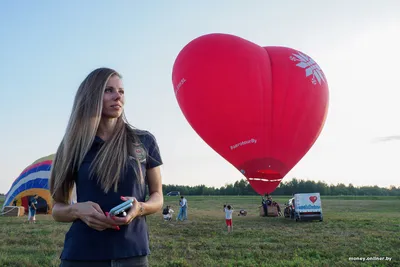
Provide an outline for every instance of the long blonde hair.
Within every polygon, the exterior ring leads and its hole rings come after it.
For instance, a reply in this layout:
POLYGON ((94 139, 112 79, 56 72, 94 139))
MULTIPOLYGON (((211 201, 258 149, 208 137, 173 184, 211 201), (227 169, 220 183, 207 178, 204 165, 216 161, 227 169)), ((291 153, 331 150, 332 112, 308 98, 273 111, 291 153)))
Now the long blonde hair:
MULTIPOLYGON (((57 150, 52 165, 49 184, 50 192, 55 202, 67 203, 69 202, 74 184, 74 180, 78 170, 85 156, 90 149, 96 135, 97 130, 99 126, 102 114, 104 90, 109 79, 115 75, 122 77, 115 70, 107 68, 100 68, 91 72, 84 80, 79 87, 75 97, 71 115, 66 130, 65 134, 57 150)), ((106 194, 114 185, 115 192, 121 174, 125 171, 129 156, 134 149, 133 144, 140 142, 132 126, 127 123, 124 112, 117 120, 112 136, 102 146, 94 160, 91 166, 91 177, 95 174, 98 178, 98 182, 106 194)), ((144 181, 141 165, 137 159, 139 173, 136 176, 142 184, 144 181)))

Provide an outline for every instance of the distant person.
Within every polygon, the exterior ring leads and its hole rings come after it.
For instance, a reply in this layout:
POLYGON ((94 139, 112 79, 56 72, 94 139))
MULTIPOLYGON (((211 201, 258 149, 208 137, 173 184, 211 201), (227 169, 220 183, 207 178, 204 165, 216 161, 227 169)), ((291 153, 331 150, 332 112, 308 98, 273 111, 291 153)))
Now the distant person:
POLYGON ((17 206, 17 201, 16 198, 13 202, 13 206, 17 206))
POLYGON ((188 206, 188 202, 186 198, 184 196, 182 199, 183 215, 183 220, 187 220, 187 214, 188 206))
POLYGON ((177 220, 182 221, 187 220, 187 208, 188 206, 186 198, 183 196, 181 196, 180 199, 179 203, 180 209, 177 218, 177 220))
POLYGON ((166 208, 164 208, 162 213, 163 215, 164 220, 171 221, 172 217, 172 215, 174 212, 171 208, 171 207, 167 205, 166 208))
POLYGON ((291 205, 292 203, 291 208, 291 213, 293 219, 295 216, 295 209, 296 211, 295 203, 295 199, 293 199, 291 205))
POLYGON ((229 233, 233 231, 232 221, 232 217, 233 209, 231 205, 224 205, 225 219, 227 227, 228 233, 229 233))
MULTIPOLYGON (((125 99, 125 91, 134 99, 137 94, 134 89, 124 88, 121 75, 111 68, 99 68, 94 70, 83 80, 76 93, 72 110, 66 130, 53 160, 49 182, 50 192, 54 203, 51 216, 58 222, 73 222, 65 237, 63 249, 60 258, 62 267, 101 266, 148 266, 148 256, 150 252, 148 227, 145 216, 158 212, 163 206, 163 198, 160 166, 162 162, 156 139, 150 132, 138 129, 128 123, 124 113, 125 99), (126 216, 110 216, 109 211, 126 200, 133 200, 133 206, 126 212, 126 216), (74 185, 76 188, 76 201, 72 202, 74 185)), ((145 119, 147 115, 143 113, 138 115, 145 119)), ((134 101, 144 101, 139 98, 134 101)))
POLYGON ((264 213, 264 216, 268 216, 268 207, 267 203, 268 199, 268 194, 265 194, 263 198, 262 196, 262 205, 264 213))
POLYGON ((183 197, 179 198, 179 205, 178 203, 179 207, 179 211, 176 219, 178 222, 178 220, 182 221, 183 219, 183 215, 182 202, 182 198, 183 197))
POLYGON ((36 223, 36 215, 38 200, 37 202, 38 196, 36 193, 35 195, 31 197, 28 203, 29 206, 28 211, 29 212, 28 217, 28 222, 31 223, 36 223))
POLYGON ((278 214, 278 216, 283 216, 283 214, 282 214, 280 206, 277 202, 273 201, 272 204, 272 206, 276 206, 278 214))
POLYGON ((266 203, 267 201, 267 206, 271 206, 273 201, 271 196, 268 196, 267 200, 266 203))

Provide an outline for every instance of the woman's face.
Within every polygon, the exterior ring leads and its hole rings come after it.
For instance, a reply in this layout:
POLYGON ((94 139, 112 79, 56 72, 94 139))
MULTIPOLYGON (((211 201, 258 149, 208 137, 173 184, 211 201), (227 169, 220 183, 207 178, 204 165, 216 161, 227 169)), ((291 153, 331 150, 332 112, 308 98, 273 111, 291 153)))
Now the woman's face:
POLYGON ((102 113, 103 117, 112 118, 116 118, 120 117, 123 111, 124 103, 124 91, 123 84, 121 78, 117 75, 113 75, 107 82, 103 98, 103 108, 102 113))

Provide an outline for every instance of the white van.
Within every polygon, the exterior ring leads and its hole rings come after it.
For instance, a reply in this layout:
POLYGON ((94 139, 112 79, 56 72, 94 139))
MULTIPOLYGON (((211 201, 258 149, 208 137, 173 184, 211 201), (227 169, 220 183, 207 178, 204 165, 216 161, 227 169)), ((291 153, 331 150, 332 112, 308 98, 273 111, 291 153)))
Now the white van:
POLYGON ((316 220, 323 221, 322 207, 321 202, 320 193, 301 193, 299 194, 295 194, 293 203, 294 205, 294 209, 293 216, 296 221, 305 220, 316 220))

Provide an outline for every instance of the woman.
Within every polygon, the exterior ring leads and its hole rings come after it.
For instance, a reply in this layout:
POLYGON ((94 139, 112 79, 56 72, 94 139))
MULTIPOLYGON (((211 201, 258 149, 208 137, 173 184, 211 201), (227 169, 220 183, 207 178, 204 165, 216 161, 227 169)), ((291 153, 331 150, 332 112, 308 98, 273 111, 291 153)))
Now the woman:
POLYGON ((163 199, 160 166, 162 162, 157 143, 153 135, 147 131, 135 129, 127 123, 123 111, 125 98, 121 76, 114 70, 106 68, 99 68, 90 73, 81 84, 76 94, 70 119, 64 136, 59 146, 53 162, 50 180, 50 190, 54 203, 51 216, 58 222, 73 222, 65 237, 64 247, 61 256, 61 267, 73 266, 148 266, 149 240, 145 216, 159 211, 163 205, 163 199), (112 208, 129 199, 134 199, 133 205, 127 213, 126 217, 112 217, 107 214, 112 208), (70 205, 73 188, 76 192, 77 202, 70 205), (149 197, 146 202, 146 185, 148 185, 149 197))

